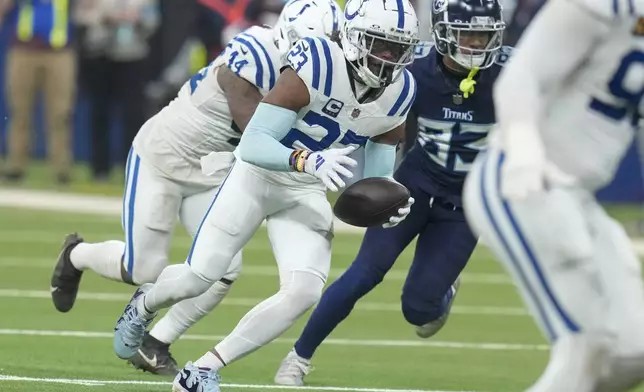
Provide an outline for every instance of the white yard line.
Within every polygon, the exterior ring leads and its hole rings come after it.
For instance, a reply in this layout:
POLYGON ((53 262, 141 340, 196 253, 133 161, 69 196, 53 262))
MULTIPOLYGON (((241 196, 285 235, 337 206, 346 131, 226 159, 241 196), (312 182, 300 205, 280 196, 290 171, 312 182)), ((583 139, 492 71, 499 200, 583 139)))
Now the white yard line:
MULTIPOLYGON (((323 345, 357 346, 366 347, 410 347, 467 350, 500 351, 545 351, 549 350, 549 346, 544 344, 521 344, 499 343, 478 343, 460 342, 424 340, 419 339, 415 340, 392 340, 370 339, 343 339, 331 338, 324 341, 323 345)), ((0 335, 11 336, 69 337, 74 338, 103 339, 113 339, 113 333, 109 332, 74 331, 54 330, 34 330, 12 329, 0 329, 0 335)), ((187 340, 216 342, 226 337, 222 335, 204 335, 186 334, 179 339, 187 340)), ((279 338, 273 341, 275 344, 294 344, 295 339, 279 338)))
MULTIPOLYGON (((0 190, 0 207, 15 207, 36 210, 91 214, 109 217, 120 216, 122 205, 121 198, 40 191, 18 190, 0 190)), ((511 351, 546 351, 550 348, 544 344, 477 343, 415 340, 387 340, 327 339, 323 344, 330 345, 376 347, 414 347, 465 350, 511 351)), ((12 375, 0 374, 0 382, 24 382, 92 386, 127 385, 168 386, 169 382, 129 380, 100 380, 22 377, 12 375)), ((340 387, 284 387, 272 385, 244 384, 222 384, 223 387, 237 389, 320 391, 357 392, 466 392, 464 391, 450 391, 340 387)), ((36 330, 11 329, 0 329, 0 335, 9 336, 31 336, 112 339, 113 334, 108 332, 36 330)), ((513 316, 526 316, 525 309, 508 307, 454 306, 453 313, 470 314, 483 314, 513 316)), ((509 278, 502 274, 465 274, 464 281, 492 284, 509 284, 509 278)), ((49 291, 0 289, 0 297, 29 298, 50 298, 49 291)), ((130 294, 106 293, 81 293, 78 298, 99 301, 123 301, 129 299, 130 294)), ((399 311, 399 304, 392 304, 363 302, 357 307, 368 310, 384 310, 399 311)), ((261 299, 245 298, 231 298, 223 302, 229 306, 253 306, 261 299)), ((212 341, 222 340, 225 336, 188 334, 181 337, 185 340, 212 341)), ((337 232, 346 233, 363 233, 364 229, 350 226, 336 220, 335 227, 337 232)), ((257 275, 272 275, 276 272, 264 268, 248 266, 245 272, 257 275)), ((29 238, 23 238, 14 233, 0 242, 29 242, 29 238)), ((274 342, 278 344, 294 344, 294 339, 278 338, 274 342)), ((638 241, 634 245, 639 254, 644 254, 644 242, 638 241)), ((19 262, 15 260, 1 259, 0 266, 4 263, 18 266, 19 262)), ((50 233, 44 233, 42 241, 49 240, 54 241, 50 233)), ((404 279, 407 271, 401 271, 400 276, 395 275, 396 279, 404 279)))
MULTIPOLYGON (((121 385, 132 386, 140 385, 147 386, 160 386, 167 387, 171 385, 171 382, 132 380, 98 380, 76 379, 52 378, 45 378, 23 377, 0 374, 0 382, 25 382, 57 384, 95 386, 121 385)), ((393 389, 371 388, 341 387, 318 387, 314 386, 306 387, 288 387, 272 385, 248 384, 228 384, 224 383, 220 385, 225 388, 240 389, 281 390, 308 391, 358 392, 467 392, 465 391, 449 391, 427 390, 393 389)))
MULTIPOLYGON (((50 211, 93 214, 105 216, 120 216, 122 207, 122 199, 117 197, 78 194, 47 191, 12 189, 0 190, 0 207, 14 207, 50 211)), ((348 225, 336 219, 334 223, 336 232, 347 233, 363 233, 364 229, 348 225)), ((640 256, 644 256, 644 240, 634 239, 633 244, 635 250, 640 256)))
MULTIPOLYGON (((55 258, 3 256, 5 257, 0 256, 0 268, 5 267, 31 269, 45 269, 51 271, 55 262, 55 258)), ((470 284, 495 285, 502 285, 506 286, 512 284, 511 280, 508 275, 501 273, 466 272, 461 277, 463 282, 470 284)), ((260 265, 244 264, 242 272, 244 276, 264 276, 275 277, 279 276, 278 268, 274 265, 260 265)), ((387 273, 384 281, 405 281, 409 272, 407 269, 396 269, 394 268, 387 273)), ((342 268, 331 268, 329 277, 338 277, 346 270, 342 268)), ((57 246, 62 241, 61 236, 57 236, 56 241, 57 246)), ((0 243, 3 243, 2 231, 0 229, 0 243)), ((25 233, 26 238, 29 235, 25 233)), ((38 237, 31 237, 32 239, 38 237)))
MULTIPOLYGON (((464 315, 474 315, 478 316, 482 315, 499 316, 528 316, 526 309, 519 307, 474 306, 461 306, 455 305, 452 309, 452 313, 464 315)), ((78 296, 79 300, 126 303, 131 297, 131 293, 99 292, 80 292, 78 296)), ((41 290, 4 289, 0 289, 0 298, 23 298, 42 299, 51 300, 51 295, 49 291, 41 290)), ((387 303, 363 301, 356 304, 356 309, 366 311, 378 311, 401 312, 401 305, 398 303, 387 303)), ((223 300, 221 305, 225 306, 242 307, 253 307, 265 299, 259 298, 230 297, 223 300)))
MULTIPOLYGON (((0 190, 0 206, 9 207, 17 207, 41 210, 66 212, 75 213, 83 213, 114 216, 120 216, 123 204, 122 198, 104 196, 76 194, 70 193, 64 193, 49 191, 43 191, 10 189, 8 190, 0 190)), ((334 223, 336 231, 348 233, 363 233, 364 229, 348 225, 336 219, 334 223)))

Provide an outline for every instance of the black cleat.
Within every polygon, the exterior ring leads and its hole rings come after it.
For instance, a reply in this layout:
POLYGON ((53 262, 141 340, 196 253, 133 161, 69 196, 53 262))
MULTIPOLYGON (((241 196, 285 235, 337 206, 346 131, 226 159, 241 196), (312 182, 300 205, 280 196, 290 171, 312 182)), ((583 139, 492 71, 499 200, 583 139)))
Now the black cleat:
POLYGON ((180 371, 178 365, 169 350, 169 344, 166 344, 156 339, 146 332, 142 346, 133 357, 128 360, 136 369, 142 370, 156 375, 169 376, 175 377, 180 371))
POLYGON ((68 312, 74 305, 77 296, 79 285, 83 272, 75 268, 71 262, 70 257, 70 252, 80 243, 84 240, 75 233, 66 236, 51 279, 51 291, 52 299, 57 310, 61 312, 68 312))
POLYGON ((4 180, 10 183, 15 184, 21 183, 24 179, 25 175, 23 171, 17 170, 11 170, 4 173, 4 180))

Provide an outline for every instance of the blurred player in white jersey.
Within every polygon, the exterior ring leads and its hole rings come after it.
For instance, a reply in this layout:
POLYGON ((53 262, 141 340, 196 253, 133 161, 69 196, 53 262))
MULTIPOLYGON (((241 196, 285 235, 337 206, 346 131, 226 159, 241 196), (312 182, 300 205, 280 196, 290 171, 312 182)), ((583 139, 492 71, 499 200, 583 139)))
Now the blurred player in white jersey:
MULTIPOLYGON (((183 392, 219 392, 219 369, 265 345, 280 335, 318 301, 329 273, 333 232, 333 214, 326 196, 326 188, 334 191, 345 185, 342 178, 353 175, 347 167, 355 166, 355 161, 346 156, 358 146, 365 146, 365 177, 393 177, 397 143, 404 137, 405 119, 416 93, 416 83, 405 66, 411 63, 418 40, 418 22, 411 4, 406 0, 363 1, 349 0, 345 10, 345 21, 341 30, 341 45, 326 37, 310 37, 299 41, 288 54, 288 66, 284 68, 275 86, 258 107, 248 125, 235 154, 237 160, 223 183, 196 236, 186 264, 165 268, 154 285, 143 285, 134 295, 115 327, 114 348, 118 357, 127 358, 134 354, 141 343, 145 329, 159 310, 184 299, 198 296, 225 274, 233 257, 253 235, 263 220, 267 221, 268 233, 279 268, 281 290, 248 312, 229 336, 193 364, 189 363, 175 379, 173 390, 183 392)), ((384 225, 394 226, 402 221, 410 211, 412 200, 384 225)))
POLYGON ((511 273, 537 323, 552 345, 550 362, 542 376, 528 391, 534 392, 585 392, 624 391, 638 384, 644 377, 644 293, 639 262, 622 227, 607 215, 594 196, 596 191, 610 182, 633 139, 642 108, 644 89, 644 2, 640 0, 550 0, 527 29, 495 87, 495 102, 499 127, 493 133, 489 152, 479 157, 466 182, 464 205, 469 222, 511 273))
MULTIPOLYGON (((111 241, 89 244, 74 233, 67 237, 52 279, 52 297, 58 310, 65 312, 73 307, 83 270, 92 270, 106 278, 137 285, 154 282, 169 262, 168 253, 177 216, 190 234, 194 236, 234 159, 233 152, 249 120, 262 98, 275 84, 288 51, 298 39, 310 35, 338 35, 343 13, 333 0, 293 0, 285 6, 274 28, 252 27, 233 38, 219 57, 189 80, 178 93, 178 97, 145 124, 136 137, 128 159, 123 207, 123 223, 126 241, 111 241)), ((168 349, 169 345, 219 303, 228 292, 241 270, 241 254, 236 252, 225 272, 201 296, 177 305, 160 321, 145 339, 145 344, 131 360, 135 366, 151 372, 176 375, 178 368, 168 349)))

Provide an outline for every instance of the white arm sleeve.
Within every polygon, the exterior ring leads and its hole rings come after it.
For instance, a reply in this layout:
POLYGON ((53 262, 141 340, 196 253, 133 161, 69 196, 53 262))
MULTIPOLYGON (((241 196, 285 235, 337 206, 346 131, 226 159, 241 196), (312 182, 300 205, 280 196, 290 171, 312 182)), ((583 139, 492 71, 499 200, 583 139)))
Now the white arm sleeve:
POLYGON ((538 132, 539 121, 543 110, 543 98, 551 90, 560 86, 571 73, 585 60, 601 39, 610 32, 610 20, 599 16, 575 0, 549 0, 528 28, 513 53, 512 57, 499 77, 494 89, 494 97, 497 120, 505 149, 512 148, 512 143, 539 141, 538 132))

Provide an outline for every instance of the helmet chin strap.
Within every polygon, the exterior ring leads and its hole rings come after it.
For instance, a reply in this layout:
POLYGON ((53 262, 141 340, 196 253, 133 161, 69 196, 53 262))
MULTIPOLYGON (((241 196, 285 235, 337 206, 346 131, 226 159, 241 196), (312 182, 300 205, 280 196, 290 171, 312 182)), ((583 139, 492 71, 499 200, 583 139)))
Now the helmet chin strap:
POLYGON ((358 82, 358 86, 354 86, 354 92, 357 92, 356 88, 361 88, 363 87, 367 89, 372 88, 374 88, 368 85, 367 84, 364 79, 361 75, 361 73, 359 69, 359 64, 352 62, 347 61, 347 67, 349 68, 350 74, 352 81, 358 82))
POLYGON ((348 62, 347 60, 347 67, 349 70, 350 80, 352 89, 357 98, 369 89, 370 87, 366 85, 366 84, 360 75, 355 65, 348 62))
POLYGON ((368 100, 372 99, 380 95, 380 92, 382 92, 382 88, 373 88, 365 84, 361 77, 358 75, 358 71, 347 61, 347 66, 349 69, 350 81, 352 90, 356 98, 359 103, 364 103, 368 100))
POLYGON ((368 84, 367 80, 369 80, 374 81, 369 77, 370 75, 366 73, 368 72, 375 77, 377 79, 371 70, 369 70, 367 66, 360 66, 358 73, 359 75, 360 73, 364 74, 364 77, 360 76, 361 82, 366 86, 370 88, 380 88, 380 84, 377 86, 372 85, 368 84))

